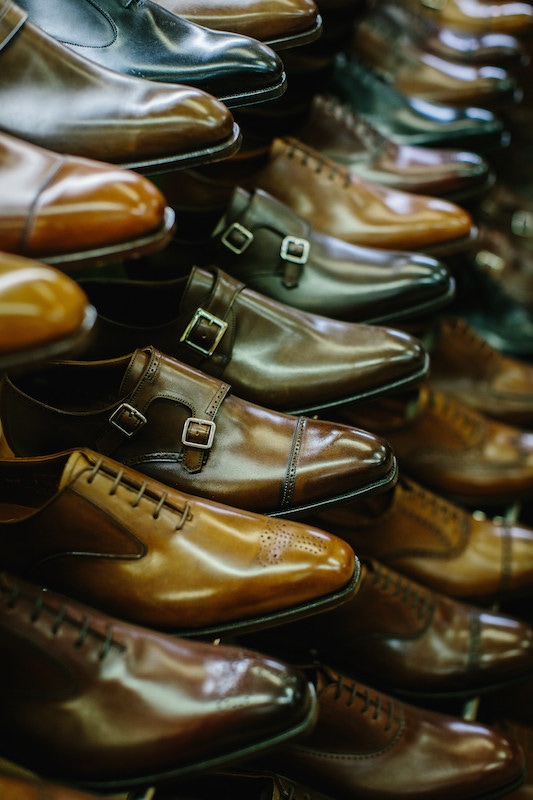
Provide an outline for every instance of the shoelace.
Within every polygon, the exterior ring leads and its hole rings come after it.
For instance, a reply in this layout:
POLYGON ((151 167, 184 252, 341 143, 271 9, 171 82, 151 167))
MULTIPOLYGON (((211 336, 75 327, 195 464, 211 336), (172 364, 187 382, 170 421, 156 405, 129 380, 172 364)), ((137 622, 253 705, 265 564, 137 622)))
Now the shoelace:
POLYGON ((392 572, 381 564, 376 563, 372 575, 372 579, 375 586, 387 593, 391 592, 391 596, 397 598, 403 603, 408 605, 417 614, 419 619, 423 619, 433 606, 434 602, 430 591, 421 586, 417 585, 404 576, 399 573, 392 572))
POLYGON ((415 498, 415 504, 418 509, 422 508, 425 513, 423 514, 431 519, 441 518, 447 525, 451 522, 456 525, 460 525, 462 516, 464 512, 461 509, 437 495, 426 491, 421 487, 416 486, 410 482, 400 477, 399 483, 403 492, 408 493, 415 498))
POLYGON ((338 123, 342 124, 347 130, 353 132, 362 142, 368 151, 372 152, 380 149, 387 144, 387 139, 369 122, 355 112, 347 105, 342 103, 336 98, 332 96, 316 96, 315 101, 316 105, 323 108, 325 112, 332 115, 338 123))
POLYGON ((287 158, 299 158, 301 163, 305 166, 313 169, 316 174, 327 173, 327 177, 332 181, 337 180, 341 182, 344 188, 348 188, 352 182, 351 176, 347 170, 328 157, 323 155, 311 148, 307 148, 301 143, 293 139, 285 139, 289 146, 287 153, 287 158), (316 166, 311 165, 314 160, 316 166))
POLYGON ((479 353, 484 359, 488 359, 496 364, 500 364, 503 360, 503 354, 491 345, 472 328, 466 321, 461 318, 455 318, 446 322, 446 324, 451 330, 451 334, 457 336, 470 347, 472 348, 472 356, 474 357, 479 353))
MULTIPOLYGON (((133 500, 130 504, 132 508, 136 508, 143 497, 155 503, 155 507, 152 513, 153 520, 157 520, 163 507, 165 507, 179 518, 174 530, 181 530, 187 521, 193 518, 190 509, 190 503, 188 500, 182 509, 178 508, 174 505, 168 502, 168 492, 164 491, 159 496, 154 494, 148 487, 147 482, 143 481, 139 487, 133 500)), ((117 472, 101 457, 96 461, 87 478, 87 483, 91 484, 100 472, 109 478, 114 476, 113 483, 109 491, 109 495, 113 496, 120 485, 124 486, 128 491, 133 491, 137 488, 124 479, 125 470, 121 467, 117 472)))
POLYGON ((458 402, 453 397, 440 392, 433 392, 430 398, 430 406, 435 410, 438 415, 443 417, 449 421, 456 431, 463 433, 468 441, 473 443, 477 440, 478 436, 482 434, 485 427, 485 422, 481 415, 458 402))
POLYGON ((392 698, 387 698, 375 691, 370 691, 367 687, 361 686, 354 682, 350 681, 340 674, 330 684, 335 686, 335 700, 339 701, 343 695, 347 696, 346 703, 347 707, 351 707, 358 699, 362 701, 361 713, 365 714, 372 710, 372 720, 377 721, 383 713, 385 717, 384 731, 390 732, 395 716, 395 710, 392 698))

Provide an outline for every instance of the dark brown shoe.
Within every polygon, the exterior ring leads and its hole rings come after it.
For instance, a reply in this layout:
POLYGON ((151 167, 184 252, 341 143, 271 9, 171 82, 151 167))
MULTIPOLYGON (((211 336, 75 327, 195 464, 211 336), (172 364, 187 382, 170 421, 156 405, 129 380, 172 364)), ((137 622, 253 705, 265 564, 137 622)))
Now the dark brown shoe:
POLYGON ((530 3, 516 0, 398 0, 402 4, 416 11, 444 28, 472 33, 481 34, 489 32, 498 32, 516 35, 526 35, 532 30, 533 20, 533 9, 530 3))

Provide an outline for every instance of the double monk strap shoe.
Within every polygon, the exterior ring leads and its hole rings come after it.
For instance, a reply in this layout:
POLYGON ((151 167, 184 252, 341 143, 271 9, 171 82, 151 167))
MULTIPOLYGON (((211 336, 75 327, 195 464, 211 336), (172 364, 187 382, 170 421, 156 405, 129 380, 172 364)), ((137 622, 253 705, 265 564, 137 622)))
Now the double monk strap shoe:
POLYGON ((247 650, 180 639, 117 620, 46 589, 3 575, 0 580, 0 635, 3 663, 1 695, 5 728, 0 737, 0 756, 45 778, 91 790, 122 791, 226 765, 238 758, 253 754, 305 732, 316 720, 316 699, 306 676, 291 668, 247 650))
POLYGON ((419 340, 405 333, 381 326, 342 322, 296 310, 260 295, 217 268, 193 268, 188 278, 159 282, 96 278, 79 281, 98 313, 95 333, 85 354, 86 358, 108 358, 125 355, 148 342, 166 354, 230 383, 233 391, 243 399, 289 413, 305 413, 394 391, 398 387, 419 383, 428 372, 429 358, 419 340))
POLYGON ((436 591, 463 601, 483 605, 502 603, 533 595, 533 529, 519 522, 508 522, 504 518, 477 511, 471 512, 430 491, 402 474, 393 490, 378 497, 361 500, 316 516, 312 522, 347 541, 360 556, 370 556, 436 591))
POLYGON ((517 743, 487 725, 416 707, 346 677, 326 664, 307 667, 306 673, 316 686, 318 697, 318 720, 313 730, 298 741, 278 748, 257 761, 264 768, 342 800, 378 800, 407 798, 423 800, 444 800, 453 796, 457 800, 487 800, 502 796, 521 784, 524 776, 524 754, 517 743))
POLYGON ((54 151, 113 163, 147 172, 153 172, 205 163, 234 154, 240 145, 239 130, 230 112, 223 103, 200 89, 176 84, 157 84, 153 81, 117 73, 95 64, 54 39, 28 20, 28 13, 10 0, 0 0, 0 131, 54 151))
POLYGON ((349 545, 325 532, 299 522, 274 519, 225 506, 178 492, 86 449, 51 456, 31 459, 0 459, 2 494, 0 501, 1 558, 3 566, 12 573, 55 590, 129 622, 180 635, 216 635, 275 624, 334 605, 353 594, 359 579, 359 565, 349 545), (36 493, 37 482, 48 490, 46 496, 36 493))
POLYGON ((88 447, 136 469, 174 488, 240 508, 283 516, 331 503, 342 502, 362 493, 387 489, 396 481, 396 461, 386 440, 350 426, 276 412, 233 396, 229 385, 148 347, 122 358, 91 362, 58 362, 20 378, 6 376, 2 391, 2 425, 7 445, 16 456, 44 455, 75 447, 88 447))
POLYGON ((401 4, 414 9, 425 17, 438 23, 440 27, 444 27, 459 31, 479 33, 494 32, 508 33, 521 36, 531 33, 533 22, 533 9, 530 3, 516 0, 400 0, 401 4))
POLYGON ((59 0, 44 6, 36 0, 20 0, 20 6, 27 11, 32 22, 77 53, 105 68, 124 74, 161 82, 194 86, 220 99, 230 108, 276 98, 284 92, 286 80, 282 61, 269 47, 249 37, 205 28, 173 14, 149 0, 124 3, 119 0, 100 0, 97 5, 87 0, 59 0))
POLYGON ((533 434, 489 418, 457 400, 452 396, 426 386, 421 387, 414 398, 385 398, 374 401, 373 408, 348 406, 338 411, 344 421, 356 424, 387 438, 393 448, 401 467, 413 478, 437 493, 469 506, 507 504, 530 498, 533 490, 533 434))
POLYGON ((0 371, 29 367, 46 360, 75 354, 87 346, 96 321, 96 312, 77 283, 59 270, 31 259, 0 252, 0 371))

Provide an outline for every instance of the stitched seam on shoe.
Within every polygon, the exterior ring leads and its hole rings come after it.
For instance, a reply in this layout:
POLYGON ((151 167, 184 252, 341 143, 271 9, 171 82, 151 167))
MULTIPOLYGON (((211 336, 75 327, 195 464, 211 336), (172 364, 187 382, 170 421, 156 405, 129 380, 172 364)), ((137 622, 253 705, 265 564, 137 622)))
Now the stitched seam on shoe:
POLYGON ((32 233, 34 229, 35 223, 37 216, 37 210, 40 205, 40 201, 44 192, 49 186, 58 173, 60 169, 65 163, 66 159, 62 156, 57 163, 53 164, 50 171, 41 184, 36 193, 33 201, 30 205, 22 233, 21 242, 23 248, 23 252, 28 252, 32 233))
POLYGON ((301 447, 307 423, 307 418, 303 417, 299 417, 297 421, 292 443, 290 457, 282 492, 281 503, 281 507, 283 508, 291 504, 295 488, 297 467, 301 451, 301 447))
POLYGON ((470 645, 468 651, 468 657, 467 670, 470 671, 477 668, 479 664, 479 660, 481 649, 481 624, 479 616, 476 610, 472 609, 470 617, 470 645))

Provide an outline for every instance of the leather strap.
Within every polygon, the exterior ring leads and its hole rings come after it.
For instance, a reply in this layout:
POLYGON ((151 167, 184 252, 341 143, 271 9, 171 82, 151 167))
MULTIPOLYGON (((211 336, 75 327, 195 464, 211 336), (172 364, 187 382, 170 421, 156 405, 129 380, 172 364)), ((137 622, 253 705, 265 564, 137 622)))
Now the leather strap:
POLYGON ((28 18, 28 14, 9 0, 0 0, 0 51, 6 46, 20 29, 28 18))

